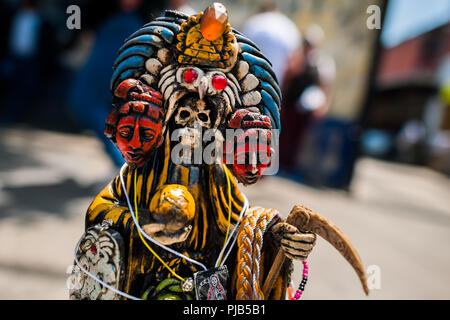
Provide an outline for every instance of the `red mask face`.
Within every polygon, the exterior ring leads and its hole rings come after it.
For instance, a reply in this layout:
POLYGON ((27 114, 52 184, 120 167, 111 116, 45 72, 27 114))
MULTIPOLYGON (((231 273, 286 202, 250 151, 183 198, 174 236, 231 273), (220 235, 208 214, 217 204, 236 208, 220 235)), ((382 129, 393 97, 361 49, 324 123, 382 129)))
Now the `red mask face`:
MULTIPOLYGON (((263 172, 270 164, 271 151, 270 146, 270 131, 269 133, 268 142, 253 140, 258 142, 256 143, 247 142, 245 143, 239 143, 234 153, 234 158, 232 168, 233 173, 239 181, 246 185, 250 185, 256 183, 260 178, 263 172)), ((245 141, 245 138, 256 135, 258 135, 257 130, 252 129, 245 132, 243 136, 238 138, 238 141, 245 141)))
POLYGON ((152 151, 158 147, 162 140, 161 137, 161 122, 156 123, 146 116, 140 115, 128 115, 121 119, 117 127, 116 137, 117 145, 127 163, 136 166, 141 166, 146 162, 152 151))

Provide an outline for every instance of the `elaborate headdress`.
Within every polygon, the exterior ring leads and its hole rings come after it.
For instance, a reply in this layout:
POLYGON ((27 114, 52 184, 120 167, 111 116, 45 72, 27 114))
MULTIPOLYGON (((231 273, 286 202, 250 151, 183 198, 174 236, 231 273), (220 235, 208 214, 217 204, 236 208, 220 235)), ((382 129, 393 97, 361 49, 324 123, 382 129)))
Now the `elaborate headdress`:
MULTIPOLYGON (((220 4, 215 3, 203 12, 191 17, 176 11, 165 11, 164 15, 147 24, 129 37, 119 51, 119 55, 114 64, 114 71, 111 81, 111 89, 113 93, 118 85, 124 80, 129 78, 140 79, 162 93, 166 109, 169 108, 170 100, 178 99, 175 88, 166 84, 168 79, 176 80, 173 70, 178 66, 189 65, 219 70, 228 73, 232 81, 229 81, 232 92, 227 95, 233 108, 243 108, 256 107, 265 115, 269 116, 273 129, 280 129, 280 112, 281 94, 276 77, 269 62, 254 43, 229 25, 225 8, 220 4)), ((168 118, 172 115, 173 110, 167 110, 168 118)))

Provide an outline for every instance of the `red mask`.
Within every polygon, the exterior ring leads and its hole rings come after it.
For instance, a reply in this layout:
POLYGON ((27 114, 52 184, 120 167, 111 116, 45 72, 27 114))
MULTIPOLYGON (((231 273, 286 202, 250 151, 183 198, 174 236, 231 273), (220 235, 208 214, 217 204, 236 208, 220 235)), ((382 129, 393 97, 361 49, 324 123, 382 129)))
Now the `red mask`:
POLYGON ((238 144, 234 152, 234 155, 232 167, 232 172, 240 182, 246 185, 250 185, 256 183, 260 178, 263 172, 270 164, 271 151, 270 146, 270 131, 263 130, 268 142, 259 140, 250 140, 243 143, 248 137, 258 137, 258 130, 254 129, 250 129, 245 131, 238 139, 238 144), (248 142, 253 141, 255 142, 248 142))
POLYGON ((116 138, 117 145, 124 158, 129 165, 142 166, 148 159, 152 151, 158 147, 162 143, 161 134, 162 127, 161 122, 156 123, 149 118, 143 115, 132 115, 124 116, 117 125, 116 138))

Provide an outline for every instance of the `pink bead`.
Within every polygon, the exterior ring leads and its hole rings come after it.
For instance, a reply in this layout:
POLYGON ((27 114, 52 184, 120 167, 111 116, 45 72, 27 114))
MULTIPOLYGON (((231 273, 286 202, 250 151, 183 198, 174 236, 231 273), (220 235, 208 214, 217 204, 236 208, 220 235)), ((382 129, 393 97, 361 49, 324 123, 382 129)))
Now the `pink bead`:
MULTIPOLYGON (((309 269, 308 268, 308 264, 306 260, 304 260, 302 261, 303 265, 303 278, 308 278, 308 273, 309 269)), ((290 300, 297 300, 301 297, 302 293, 303 292, 299 289, 298 289, 295 294, 293 298, 290 300)))

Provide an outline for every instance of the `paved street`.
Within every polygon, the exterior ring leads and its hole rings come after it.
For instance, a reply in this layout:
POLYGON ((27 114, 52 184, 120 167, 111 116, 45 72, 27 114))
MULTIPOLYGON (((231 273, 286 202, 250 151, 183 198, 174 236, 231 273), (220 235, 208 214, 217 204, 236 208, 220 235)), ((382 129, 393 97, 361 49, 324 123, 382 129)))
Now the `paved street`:
MULTIPOLYGON (((383 162, 365 158, 358 162, 351 193, 310 188, 278 177, 267 177, 255 186, 243 189, 252 204, 276 208, 286 216, 294 204, 303 203, 338 225, 352 241, 358 250, 365 266, 379 271, 381 289, 373 290, 367 299, 450 299, 450 199, 450 179, 425 168, 383 162)), ((83 232, 85 211, 96 193, 117 173, 96 138, 22 128, 0 129, 0 264, 0 299, 67 299, 66 269, 71 265, 74 245, 83 232)), ((309 260, 310 276, 303 299, 366 299, 354 271, 332 246, 320 239, 309 260)), ((300 265, 296 264, 294 283, 299 285, 300 265)))

